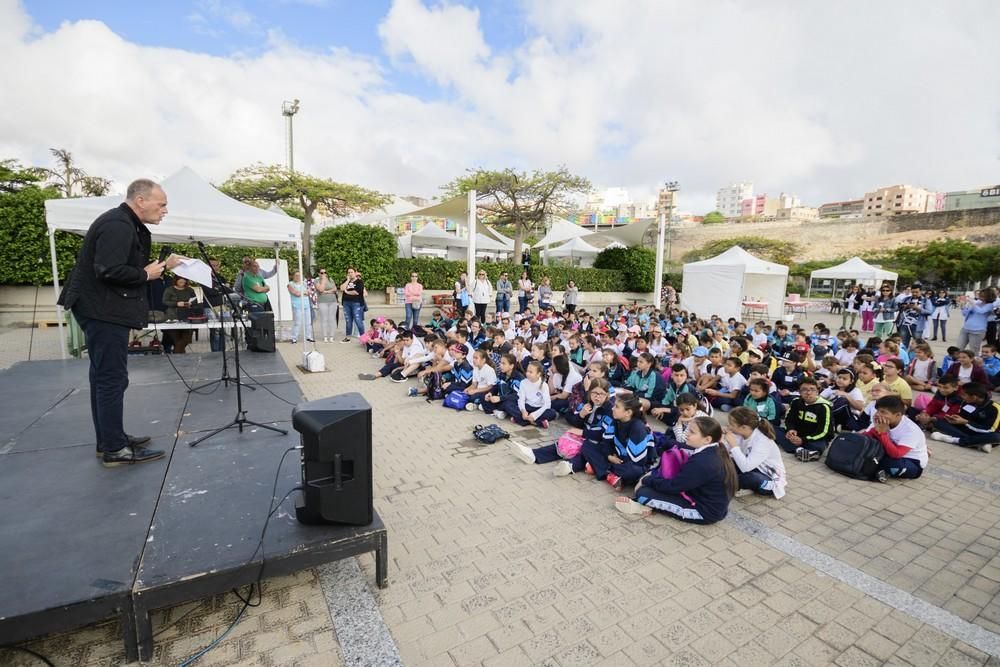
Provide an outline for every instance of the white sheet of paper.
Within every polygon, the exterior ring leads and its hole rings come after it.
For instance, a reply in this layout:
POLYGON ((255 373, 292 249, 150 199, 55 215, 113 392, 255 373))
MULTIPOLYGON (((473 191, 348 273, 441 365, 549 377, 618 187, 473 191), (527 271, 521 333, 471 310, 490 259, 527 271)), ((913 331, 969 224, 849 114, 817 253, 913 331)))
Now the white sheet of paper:
POLYGON ((212 277, 211 268, 201 260, 193 258, 189 258, 183 260, 172 270, 174 274, 178 275, 205 286, 212 286, 212 277))

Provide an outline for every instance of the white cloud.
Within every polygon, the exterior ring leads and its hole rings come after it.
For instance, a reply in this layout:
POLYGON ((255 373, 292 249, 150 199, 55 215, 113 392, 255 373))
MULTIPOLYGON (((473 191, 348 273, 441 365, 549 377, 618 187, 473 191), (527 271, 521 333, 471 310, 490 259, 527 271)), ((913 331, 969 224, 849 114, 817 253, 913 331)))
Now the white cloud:
POLYGON ((973 187, 995 180, 1000 149, 1000 43, 990 31, 1000 18, 1000 4, 987 2, 781 3, 609 3, 602 0, 553 0, 525 5, 524 41, 509 51, 490 47, 490 27, 478 10, 459 5, 397 0, 377 28, 388 62, 336 48, 320 53, 299 49, 286 34, 261 23, 234 0, 203 0, 188 21, 209 31, 221 20, 261 36, 261 48, 252 54, 221 57, 131 44, 97 21, 78 21, 41 35, 15 0, 0 0, 0 47, 15 66, 0 71, 0 90, 17 104, 0 104, 0 154, 43 165, 50 145, 71 149, 87 170, 125 182, 141 173, 163 176, 186 163, 216 181, 249 162, 283 162, 284 142, 280 100, 300 97, 303 109, 295 119, 297 168, 397 193, 437 194, 437 186, 472 166, 547 168, 563 163, 602 186, 623 185, 641 197, 666 178, 682 181, 682 209, 704 210, 712 205, 715 189, 731 180, 754 180, 758 191, 798 193, 812 203, 861 195, 869 187, 905 181, 940 189, 973 187), (430 100, 394 90, 391 67, 425 78, 441 91, 430 100))

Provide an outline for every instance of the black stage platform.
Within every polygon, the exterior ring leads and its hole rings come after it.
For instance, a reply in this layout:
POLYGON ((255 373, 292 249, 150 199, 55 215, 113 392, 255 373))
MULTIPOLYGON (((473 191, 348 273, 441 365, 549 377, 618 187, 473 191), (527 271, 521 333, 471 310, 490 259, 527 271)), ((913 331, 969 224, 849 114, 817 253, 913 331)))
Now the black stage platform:
MULTIPOLYGON (((273 515, 268 527, 263 549, 251 560, 264 526, 278 462, 287 449, 300 441, 290 422, 292 407, 303 397, 279 354, 246 354, 241 357, 243 368, 267 388, 242 392, 249 419, 290 430, 287 436, 252 427, 228 430, 192 448, 187 443, 231 420, 236 415, 236 392, 233 385, 191 395, 164 357, 130 357, 130 387, 126 395, 126 429, 130 434, 152 435, 152 446, 168 451, 165 460, 106 470, 95 457, 86 361, 41 361, 20 363, 0 373, 0 566, 0 646, 118 616, 121 621, 128 661, 152 656, 151 610, 220 593, 256 581, 264 558, 264 577, 276 576, 368 551, 376 552, 377 585, 385 587, 387 574, 387 536, 379 516, 367 527, 303 526, 294 519, 294 492, 273 515)), ((222 368, 220 354, 172 356, 180 374, 192 385, 219 377, 222 368)), ((287 454, 278 479, 275 502, 300 483, 298 451, 287 454)))

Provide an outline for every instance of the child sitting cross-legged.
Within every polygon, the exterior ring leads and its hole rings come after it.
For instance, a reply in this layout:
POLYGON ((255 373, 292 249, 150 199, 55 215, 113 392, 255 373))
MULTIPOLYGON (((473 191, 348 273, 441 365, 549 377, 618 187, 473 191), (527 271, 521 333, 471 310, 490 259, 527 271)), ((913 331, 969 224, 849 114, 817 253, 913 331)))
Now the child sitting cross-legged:
POLYGON ((724 431, 723 444, 729 448, 729 452, 738 472, 739 491, 735 495, 754 493, 771 496, 779 499, 785 494, 786 474, 780 450, 774 440, 775 432, 770 422, 747 407, 736 407, 729 413, 728 427, 724 431))
POLYGON ((510 417, 513 423, 523 426, 531 424, 544 428, 548 427, 550 421, 558 416, 551 408, 551 402, 549 389, 544 380, 542 363, 536 360, 528 362, 524 378, 519 385, 518 394, 517 411, 510 417))
POLYGON ((689 424, 687 431, 687 447, 694 451, 673 478, 666 480, 656 468, 641 479, 636 486, 633 498, 623 497, 616 498, 616 508, 626 514, 645 516, 656 510, 686 522, 708 524, 720 521, 727 515, 729 503, 738 488, 737 472, 727 448, 719 445, 723 435, 720 424, 710 417, 698 417, 689 424))
POLYGON ((708 388, 703 392, 708 396, 712 406, 723 411, 728 411, 738 404, 738 399, 742 390, 748 383, 741 373, 741 361, 735 357, 730 357, 724 361, 724 372, 720 377, 718 389, 708 388))
POLYGON ((473 411, 478 408, 482 410, 482 402, 487 394, 493 389, 497 382, 497 375, 488 351, 484 349, 477 349, 473 354, 472 362, 473 372, 471 384, 463 390, 470 398, 464 407, 468 411, 473 411))
POLYGON ((483 397, 481 407, 484 412, 502 420, 518 412, 518 393, 520 384, 524 376, 517 361, 512 353, 501 355, 497 380, 492 390, 483 397))
POLYGON ((770 394, 771 382, 765 377, 752 377, 748 383, 748 390, 742 406, 749 409, 763 419, 767 421, 773 426, 777 426, 780 422, 782 409, 776 401, 774 395, 770 394))
POLYGON ((696 394, 692 393, 682 393, 677 396, 675 402, 675 407, 677 414, 676 422, 673 424, 672 431, 674 442, 681 444, 686 444, 686 433, 688 425, 697 417, 708 417, 708 415, 699 409, 699 400, 696 394))
POLYGON ((586 471, 596 476, 598 480, 605 480, 616 489, 620 489, 627 484, 632 485, 647 471, 653 460, 654 452, 653 442, 649 429, 644 420, 639 399, 633 395, 617 396, 612 411, 614 422, 609 433, 612 437, 601 442, 585 442, 581 452, 587 464, 586 471))
MULTIPOLYGON (((613 431, 612 402, 609 382, 603 378, 597 378, 590 383, 586 401, 577 413, 582 425, 581 429, 569 429, 574 433, 580 433, 584 443, 591 443, 597 446, 603 446, 605 440, 610 439, 613 431)), ((569 459, 564 459, 559 452, 557 443, 533 449, 519 443, 511 443, 515 455, 526 463, 547 463, 558 461, 552 476, 563 476, 584 470, 587 465, 581 450, 569 459)))
POLYGON ((671 368, 671 378, 666 384, 666 389, 660 402, 652 406, 650 414, 668 425, 674 425, 678 418, 677 400, 683 395, 692 395, 697 400, 698 395, 693 384, 689 381, 687 367, 680 363, 675 363, 671 368))
POLYGON ((958 413, 936 418, 933 423, 934 432, 930 437, 935 440, 967 447, 975 447, 988 454, 994 445, 1000 444, 1000 405, 991 400, 989 389, 984 385, 972 381, 961 386, 959 390, 963 403, 958 413))
POLYGON ((791 402, 785 421, 785 428, 777 431, 777 443, 786 452, 795 454, 800 461, 806 462, 819 460, 833 434, 833 423, 830 403, 819 396, 818 384, 811 378, 806 378, 800 383, 799 390, 800 396, 791 402))
POLYGON ((875 404, 876 409, 871 428, 864 433, 881 443, 886 456, 880 460, 877 481, 885 483, 889 477, 900 478, 919 478, 928 463, 928 453, 924 434, 920 427, 905 415, 906 406, 898 395, 887 395, 877 400, 875 404))
POLYGON ((962 406, 962 401, 957 378, 947 375, 940 378, 937 383, 937 390, 931 399, 922 410, 912 407, 908 408, 907 415, 925 429, 929 429, 935 419, 959 413, 962 406))

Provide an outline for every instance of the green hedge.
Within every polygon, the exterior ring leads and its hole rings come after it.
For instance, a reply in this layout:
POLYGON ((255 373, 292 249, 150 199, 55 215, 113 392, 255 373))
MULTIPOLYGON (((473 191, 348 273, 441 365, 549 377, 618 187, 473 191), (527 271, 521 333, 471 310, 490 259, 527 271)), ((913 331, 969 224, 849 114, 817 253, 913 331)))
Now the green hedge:
MULTIPOLYGON (((52 276, 50 252, 45 221, 44 201, 59 196, 54 190, 28 187, 16 192, 0 195, 0 284, 19 285, 43 285, 52 283, 52 276)), ((56 233, 56 249, 58 269, 60 280, 64 280, 74 264, 82 239, 78 236, 62 231, 56 233)))
MULTIPOLYGON (((220 260, 222 276, 231 282, 239 272, 243 256, 255 258, 274 258, 274 248, 254 248, 235 246, 214 246, 206 245, 207 254, 220 260)), ((201 252, 195 244, 181 244, 173 243, 168 244, 173 252, 184 256, 203 259, 201 252)), ((278 256, 288 262, 289 277, 298 267, 298 254, 294 248, 281 248, 278 256)), ((151 254, 154 259, 158 256, 161 244, 153 242, 151 254)))
MULTIPOLYGON (((628 291, 625 275, 621 271, 557 266, 533 266, 531 271, 532 279, 537 283, 544 277, 550 277, 553 290, 563 290, 569 280, 574 280, 581 291, 609 292, 614 291, 628 291)), ((452 289, 455 281, 467 267, 466 262, 431 258, 395 259, 395 268, 394 285, 398 287, 408 282, 411 271, 420 274, 421 282, 426 289, 447 290, 452 289)), ((523 269, 520 264, 507 263, 477 262, 477 269, 486 271, 491 281, 495 283, 502 271, 507 271, 511 280, 515 285, 523 269)))
POLYGON ((594 265, 595 269, 606 269, 617 270, 623 273, 627 287, 627 291, 640 292, 652 292, 655 286, 656 258, 655 250, 639 247, 620 248, 616 247, 604 249, 595 259, 594 265))
POLYGON ((315 236, 313 250, 317 264, 335 276, 343 276, 349 266, 353 266, 362 273, 366 287, 370 289, 382 289, 393 284, 396 275, 395 266, 397 251, 397 241, 395 235, 381 227, 356 224, 347 224, 325 229, 315 236))

